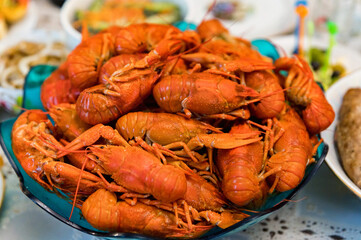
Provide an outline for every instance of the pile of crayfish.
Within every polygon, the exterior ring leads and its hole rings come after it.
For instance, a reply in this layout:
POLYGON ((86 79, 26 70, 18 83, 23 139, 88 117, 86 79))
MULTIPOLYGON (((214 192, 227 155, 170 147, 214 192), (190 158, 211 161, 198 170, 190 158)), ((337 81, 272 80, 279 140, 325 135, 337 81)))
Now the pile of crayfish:
POLYGON ((314 78, 309 66, 301 56, 282 57, 274 62, 253 49, 247 40, 232 36, 216 19, 201 22, 196 31, 180 31, 173 26, 150 24, 135 24, 124 28, 112 27, 94 36, 85 38, 69 55, 66 61, 44 81, 41 90, 41 100, 47 112, 39 110, 27 110, 19 116, 13 127, 12 134, 13 151, 27 174, 48 190, 65 193, 81 211, 85 219, 95 228, 106 231, 139 233, 150 236, 191 238, 199 236, 215 226, 226 228, 248 217, 244 209, 259 209, 270 193, 287 191, 296 187, 303 179, 306 167, 314 162, 314 155, 320 143, 316 135, 329 126, 335 118, 334 112, 314 78), (54 126, 47 115, 54 121, 54 126))

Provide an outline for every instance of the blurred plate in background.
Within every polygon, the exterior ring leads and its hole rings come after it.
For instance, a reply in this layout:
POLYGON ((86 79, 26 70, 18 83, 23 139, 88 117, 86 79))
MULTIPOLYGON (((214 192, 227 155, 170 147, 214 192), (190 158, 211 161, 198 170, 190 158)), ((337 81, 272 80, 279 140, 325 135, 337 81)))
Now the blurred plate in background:
MULTIPOLYGON (((0 46, 0 54, 4 55, 3 53, 23 41, 26 41, 34 43, 44 43, 45 45, 44 52, 40 51, 36 54, 30 55, 27 57, 22 57, 17 66, 11 66, 17 68, 24 72, 24 80, 26 75, 30 68, 31 63, 43 57, 44 55, 49 56, 49 55, 58 56, 65 59, 67 53, 64 46, 56 50, 53 49, 52 45, 55 41, 63 44, 65 40, 64 32, 41 29, 37 29, 32 31, 27 34, 23 34, 19 35, 16 39, 10 38, 6 38, 2 40, 2 44, 0 46), (39 57, 34 57, 36 55, 39 57)), ((0 83, 0 109, 3 108, 11 112, 17 110, 13 107, 16 105, 21 106, 23 91, 22 89, 11 87, 4 87, 2 83, 0 83)), ((5 63, 0 60, 0 74, 1 72, 0 80, 3 81, 4 74, 7 70, 4 66, 5 63)))
MULTIPOLYGON (((60 18, 60 22, 66 33, 66 45, 69 50, 73 49, 80 43, 81 39, 81 33, 73 27, 73 23, 75 18, 76 12, 80 10, 87 10, 95 0, 84 0, 80 1, 76 0, 67 0, 61 9, 60 18)), ((152 0, 152 2, 166 2, 173 3, 179 7, 181 15, 182 20, 191 23, 193 18, 199 14, 199 7, 197 7, 199 3, 198 1, 188 0, 152 0)))
MULTIPOLYGON (((353 49, 343 45, 337 43, 332 50, 331 57, 331 64, 340 63, 345 67, 347 74, 361 68, 361 54, 353 49)), ((296 39, 294 35, 288 35, 286 36, 276 37, 270 38, 271 42, 281 49, 283 49, 287 54, 291 55, 296 45, 296 39)), ((312 47, 323 49, 327 49, 329 45, 328 38, 325 36, 321 36, 317 38, 312 38, 311 43, 309 39, 305 39, 304 47, 306 52, 310 47, 312 47)))
POLYGON ((24 36, 28 34, 33 30, 37 23, 38 17, 38 13, 36 3, 33 1, 29 1, 29 5, 28 6, 26 15, 20 20, 12 25, 8 30, 8 31, 4 38, 0 39, 0 51, 4 48, 4 44, 6 44, 6 42, 17 41, 15 40, 19 38, 19 36, 24 36))
MULTIPOLYGON (((237 2, 241 4, 245 10, 244 16, 237 20, 224 20, 220 19, 226 28, 234 35, 246 38, 264 38, 291 31, 296 26, 296 15, 294 11, 294 1, 276 0, 268 1, 270 0, 238 0, 237 2)), ((187 14, 188 20, 197 24, 201 22, 214 0, 198 0, 196 1, 188 0, 190 9, 194 10, 188 15, 187 14)), ((214 18, 214 14, 210 13, 206 18, 214 18)))

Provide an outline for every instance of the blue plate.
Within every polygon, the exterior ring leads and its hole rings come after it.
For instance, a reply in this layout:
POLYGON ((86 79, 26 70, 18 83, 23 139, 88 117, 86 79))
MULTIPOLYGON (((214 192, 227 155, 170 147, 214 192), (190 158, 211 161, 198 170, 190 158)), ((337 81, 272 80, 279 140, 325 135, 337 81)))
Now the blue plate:
MULTIPOLYGON (((61 221, 76 229, 95 236, 114 238, 150 238, 139 234, 125 233, 108 233, 94 228, 83 218, 79 209, 76 207, 70 221, 69 218, 72 206, 69 199, 63 198, 52 192, 49 192, 42 187, 34 180, 27 175, 13 153, 11 145, 11 131, 16 118, 0 123, 0 132, 1 136, 0 141, 1 145, 11 164, 19 178, 21 189, 26 196, 47 212, 61 221)), ((328 151, 328 146, 322 143, 319 147, 315 158, 316 162, 307 167, 304 179, 295 189, 286 192, 273 194, 267 200, 258 213, 251 213, 251 216, 240 222, 226 229, 216 227, 198 239, 209 239, 222 236, 243 230, 267 217, 272 213, 285 205, 294 197, 297 192, 307 184, 323 162, 328 151)), ((53 66, 41 65, 32 68, 27 76, 24 88, 23 107, 27 109, 43 109, 40 100, 40 87, 42 83, 55 69, 53 66)), ((278 57, 276 49, 271 43, 266 40, 258 40, 256 46, 263 54, 275 59, 278 57)))

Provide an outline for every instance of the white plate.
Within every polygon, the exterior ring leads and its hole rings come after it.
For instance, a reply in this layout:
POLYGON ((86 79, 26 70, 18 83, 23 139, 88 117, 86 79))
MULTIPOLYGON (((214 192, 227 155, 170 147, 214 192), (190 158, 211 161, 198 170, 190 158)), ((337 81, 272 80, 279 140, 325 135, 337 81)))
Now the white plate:
MULTIPOLYGON (((226 21, 222 20, 222 24, 230 30, 232 34, 250 39, 255 38, 272 36, 292 30, 296 23, 296 15, 294 12, 294 5, 293 1, 287 0, 243 0, 242 2, 248 7, 252 9, 243 19, 237 22, 233 21, 226 21)), ((61 23, 67 34, 67 45, 69 49, 73 49, 80 41, 81 35, 78 31, 73 28, 71 24, 74 18, 76 10, 82 9, 86 9, 94 0, 85 0, 81 1, 73 0, 67 0, 61 10, 61 23)), ((180 6, 185 21, 198 24, 203 20, 207 13, 209 7, 213 2, 213 0, 166 0, 180 6)), ((212 13, 207 16, 213 18, 212 13)), ((153 0, 157 2, 162 0, 153 0)))
MULTIPOLYGON (((227 29, 229 29, 232 34, 250 39, 262 37, 268 37, 287 32, 293 29, 296 23, 296 15, 294 9, 294 1, 284 0, 241 0, 242 4, 251 9, 245 16, 244 18, 238 21, 224 20, 221 21, 227 29)), ((189 4, 191 4, 190 9, 197 9, 188 15, 187 20, 199 24, 203 19, 206 14, 209 7, 213 2, 213 0, 188 0, 189 4)), ((209 14, 208 18, 213 18, 212 14, 209 14)))
POLYGON ((330 127, 321 133, 321 135, 324 140, 329 146, 329 151, 326 157, 326 161, 329 166, 341 181, 355 194, 361 199, 361 189, 355 184, 352 181, 346 174, 341 165, 341 161, 338 157, 336 150, 336 146, 334 142, 334 134, 337 123, 339 110, 341 106, 344 95, 348 89, 356 87, 361 87, 361 69, 341 79, 331 86, 326 93, 326 97, 332 106, 336 114, 335 120, 330 127))

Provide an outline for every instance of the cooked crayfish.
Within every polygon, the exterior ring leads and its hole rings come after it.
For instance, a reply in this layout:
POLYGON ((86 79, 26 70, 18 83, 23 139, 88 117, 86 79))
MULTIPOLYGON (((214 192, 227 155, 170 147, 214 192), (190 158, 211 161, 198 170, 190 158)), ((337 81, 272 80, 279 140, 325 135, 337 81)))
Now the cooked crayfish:
POLYGON ((66 140, 71 141, 77 137, 82 133, 91 127, 91 125, 87 124, 81 120, 77 114, 75 107, 75 104, 63 103, 62 104, 54 105, 49 109, 49 114, 54 121, 58 131, 66 140))
POLYGON ((164 165, 152 154, 138 147, 107 146, 101 145, 89 147, 92 154, 96 156, 95 161, 106 170, 109 175, 120 185, 133 191, 143 194, 152 194, 155 198, 164 202, 171 202, 179 199, 183 197, 187 189, 186 179, 183 171, 171 165, 164 165))
POLYGON ((302 107, 302 118, 308 130, 311 135, 317 134, 329 127, 335 118, 334 110, 328 102, 322 90, 314 80, 312 71, 307 63, 300 57, 296 56, 293 58, 286 58, 286 57, 276 60, 275 65, 276 67, 275 71, 282 81, 282 85, 287 89, 287 97, 296 105, 302 107), (283 70, 289 71, 287 77, 285 77, 279 72, 283 70))
MULTIPOLYGON (((142 143, 142 138, 149 144, 155 143, 163 146, 168 149, 183 148, 185 153, 195 161, 198 162, 197 158, 192 154, 196 154, 191 150, 195 150, 204 146, 210 149, 212 148, 221 149, 228 149, 243 145, 253 141, 258 141, 256 134, 232 134, 224 133, 218 129, 208 124, 192 119, 188 119, 178 115, 167 113, 137 112, 129 113, 118 119, 116 127, 120 134, 127 140, 133 139, 143 146, 142 143)), ((212 159, 211 156, 209 160, 212 168, 212 159)))
POLYGON ((252 89, 245 86, 229 80, 221 76, 212 74, 210 73, 202 72, 198 73, 177 75, 170 75, 163 78, 153 87, 153 95, 159 106, 165 111, 175 113, 183 111, 204 115, 226 114, 239 116, 239 113, 235 110, 250 103, 250 101, 246 99, 249 97, 255 98, 251 101, 258 101, 259 93, 252 89))
POLYGON ((123 192, 127 190, 113 184, 105 185, 99 177, 87 172, 83 172, 79 169, 71 165, 58 160, 56 155, 57 149, 63 147, 53 136, 50 129, 52 127, 50 122, 42 110, 28 110, 20 115, 14 124, 12 132, 12 147, 16 157, 27 174, 45 188, 49 190, 54 190, 54 187, 68 193, 73 194, 79 183, 79 193, 88 195, 101 188, 106 188, 113 191, 119 191, 123 192), (83 175, 81 181, 78 183, 79 174, 83 175))
POLYGON ((115 55, 114 39, 111 33, 100 33, 82 41, 69 55, 67 59, 68 67, 68 73, 72 86, 82 90, 95 85, 98 81, 99 72, 103 63, 115 55))
POLYGON ((146 75, 140 75, 140 76, 125 82, 118 83, 114 88, 110 88, 105 85, 97 85, 82 91, 77 100, 76 108, 80 118, 85 122, 89 124, 107 123, 118 118, 136 107, 146 99, 151 94, 152 88, 159 75, 153 72, 150 72, 146 75))
POLYGON ((49 109, 53 106, 62 103, 75 103, 77 98, 80 93, 79 89, 73 87, 67 73, 68 66, 66 61, 48 77, 43 83, 41 87, 40 98, 43 105, 45 109, 49 109))
POLYGON ((116 128, 119 132, 126 140, 130 140, 139 137, 143 139, 148 143, 157 143, 161 145, 167 145, 176 142, 181 142, 188 143, 191 139, 200 134, 213 133, 211 132, 220 133, 222 132, 220 130, 206 123, 198 121, 194 119, 187 119, 178 115, 167 113, 139 112, 133 112, 125 115, 118 119, 116 124, 116 128))
POLYGON ((227 29, 223 26, 219 20, 215 19, 212 19, 201 22, 197 28, 197 31, 202 39, 204 44, 200 47, 199 52, 210 53, 224 57, 230 58, 230 59, 238 57, 246 57, 252 59, 257 59, 261 60, 265 58, 256 50, 252 49, 250 41, 239 37, 232 36, 227 29))
POLYGON ((277 116, 281 112, 284 107, 285 103, 285 99, 284 94, 276 76, 272 73, 268 71, 256 71, 245 74, 245 82, 247 86, 259 92, 260 95, 263 96, 259 102, 249 104, 249 108, 251 112, 251 115, 261 119, 271 118, 277 116))
POLYGON ((86 220, 95 228, 106 231, 119 232, 127 232, 140 233, 152 236, 161 237, 195 237, 205 232, 204 228, 196 228, 191 232, 185 228, 179 228, 178 226, 181 222, 174 214, 156 207, 147 205, 139 202, 132 206, 124 201, 117 201, 117 198, 115 194, 105 190, 100 189, 87 198, 82 207, 82 213, 86 220))
MULTIPOLYGON (((258 176, 262 169, 263 163, 263 147, 264 149, 263 142, 259 141, 247 145, 228 150, 218 150, 218 156, 216 162, 221 175, 223 177, 222 184, 222 190, 227 199, 239 206, 243 206, 248 204, 255 199, 262 195, 260 184, 265 180, 258 176)), ((234 125, 229 133, 245 133, 254 131, 259 132, 251 128, 246 122, 242 124, 234 125)))
MULTIPOLYGON (((180 32, 179 30, 173 27, 168 27, 167 31, 165 35, 160 35, 161 33, 157 33, 158 39, 160 36, 162 40, 157 43, 148 53, 144 58, 132 64, 129 64, 119 69, 112 74, 111 80, 117 79, 123 75, 131 70, 136 69, 144 69, 158 65, 164 65, 163 61, 167 60, 167 58, 173 55, 194 49, 200 46, 201 42, 199 36, 195 32, 191 31, 180 32)), ((125 36, 127 43, 131 43, 132 47, 136 47, 135 52, 132 48, 131 52, 127 50, 123 53, 141 53, 148 49, 147 41, 143 38, 154 31, 148 31, 150 32, 144 33, 139 39, 135 38, 139 35, 131 35, 130 40, 140 43, 137 45, 133 42, 129 41, 129 34, 125 36)), ((130 26, 129 28, 135 31, 137 27, 143 29, 144 24, 130 26)), ((123 31, 120 31, 117 36, 121 35, 123 31)), ((119 46, 123 46, 124 49, 124 45, 129 46, 125 44, 123 45, 119 44, 119 46)), ((124 37, 122 35, 122 40, 124 37)))
POLYGON ((300 183, 303 178, 307 164, 311 161, 313 153, 314 153, 310 138, 304 123, 295 110, 286 105, 285 111, 280 114, 277 118, 279 122, 276 122, 276 129, 283 131, 278 139, 274 144, 273 150, 274 154, 269 159, 266 164, 266 172, 275 172, 267 179, 272 183, 271 192, 274 188, 281 192, 295 188, 300 183))

